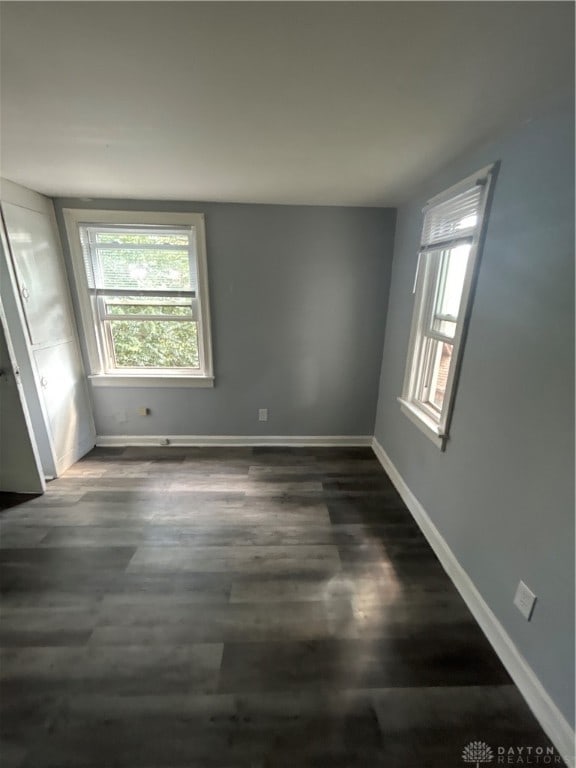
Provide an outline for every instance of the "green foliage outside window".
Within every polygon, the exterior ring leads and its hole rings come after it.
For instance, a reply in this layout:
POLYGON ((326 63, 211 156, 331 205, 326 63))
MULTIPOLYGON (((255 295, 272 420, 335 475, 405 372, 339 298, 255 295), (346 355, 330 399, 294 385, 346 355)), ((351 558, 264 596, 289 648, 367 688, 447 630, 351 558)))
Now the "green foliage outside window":
POLYGON ((124 368, 146 367, 163 368, 176 368, 180 367, 199 368, 197 326, 196 322, 144 321, 110 321, 115 352, 116 366, 124 368))

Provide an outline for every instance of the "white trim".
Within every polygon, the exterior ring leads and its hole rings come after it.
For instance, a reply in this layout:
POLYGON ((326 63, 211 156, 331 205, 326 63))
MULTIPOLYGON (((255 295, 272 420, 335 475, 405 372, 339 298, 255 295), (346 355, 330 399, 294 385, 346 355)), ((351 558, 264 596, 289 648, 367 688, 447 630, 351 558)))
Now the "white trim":
POLYGON ((428 437, 442 450, 444 450, 446 438, 439 434, 439 428, 437 424, 423 412, 418 409, 414 404, 404 400, 401 398, 397 398, 403 413, 428 437))
POLYGON ((576 765, 574 754, 574 731, 545 689, 502 625, 492 611, 458 560, 424 508, 410 489, 377 439, 373 438, 372 449, 394 485, 446 571, 532 711, 566 763, 571 768, 576 765))
POLYGON ((86 352, 86 368, 88 372, 95 373, 101 371, 101 360, 103 356, 98 337, 96 333, 91 299, 88 290, 81 246, 77 228, 78 222, 77 211, 72 209, 64 209, 62 212, 64 220, 76 293, 80 314, 78 325, 82 329, 86 352))
POLYGON ((53 210, 51 202, 49 198, 39 193, 8 180, 4 178, 0 178, 0 197, 2 201, 8 203, 44 214, 53 215, 53 210))
POLYGON ((213 377, 167 375, 163 376, 157 375, 151 375, 143 373, 142 375, 132 375, 110 374, 93 375, 88 377, 91 386, 98 388, 105 387, 119 388, 134 387, 148 387, 153 388, 176 387, 186 388, 191 387, 210 388, 214 387, 214 381, 213 377))
POLYGON ((199 354, 204 377, 210 378, 214 376, 212 343, 211 338, 211 320, 209 287, 204 214, 198 214, 198 222, 194 229, 196 240, 197 278, 198 285, 196 300, 199 310, 199 354))
POLYGON ((212 435, 103 435, 96 437, 96 446, 101 447, 156 446, 163 445, 167 439, 169 447, 184 446, 196 447, 213 446, 250 446, 305 447, 311 446, 324 447, 336 446, 341 447, 371 447, 373 438, 369 436, 244 436, 212 435))
POLYGON ((439 203, 456 196, 460 193, 465 191, 478 182, 484 181, 492 172, 496 163, 491 163, 480 169, 459 182, 453 185, 447 189, 427 200, 425 207, 421 210, 426 211, 431 206, 437 205, 439 203))

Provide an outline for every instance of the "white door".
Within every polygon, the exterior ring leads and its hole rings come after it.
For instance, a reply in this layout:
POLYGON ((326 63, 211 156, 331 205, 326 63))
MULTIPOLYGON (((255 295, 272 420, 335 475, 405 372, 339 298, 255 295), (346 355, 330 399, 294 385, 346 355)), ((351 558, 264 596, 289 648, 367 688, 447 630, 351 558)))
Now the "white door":
POLYGON ((19 370, 8 334, 4 313, 0 302, 0 491, 20 493, 42 493, 45 489, 45 481, 19 376, 19 370))
POLYGON ((4 202, 2 207, 22 303, 25 313, 31 345, 38 346, 73 340, 74 332, 67 304, 62 298, 67 296, 68 288, 64 271, 58 254, 59 246, 56 242, 50 218, 44 213, 4 202))
POLYGON ((58 473, 75 461, 76 446, 93 442, 89 423, 81 417, 82 412, 87 406, 82 364, 74 342, 67 343, 35 350, 34 355, 44 402, 49 421, 49 425, 53 443, 57 448, 57 467, 58 473))
POLYGON ((48 198, 8 182, 2 181, 2 210, 12 267, 14 290, 19 296, 27 341, 28 351, 44 422, 43 427, 50 442, 55 471, 58 475, 93 447, 95 440, 95 432, 86 379, 82 363, 65 267, 52 204, 48 198))

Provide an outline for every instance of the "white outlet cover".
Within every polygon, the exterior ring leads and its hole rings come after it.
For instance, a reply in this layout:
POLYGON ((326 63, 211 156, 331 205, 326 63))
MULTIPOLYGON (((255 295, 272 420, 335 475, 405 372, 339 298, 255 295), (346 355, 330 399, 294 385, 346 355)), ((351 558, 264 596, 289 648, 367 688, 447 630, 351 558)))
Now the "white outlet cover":
POLYGON ((259 421, 267 421, 268 419, 268 409, 266 408, 260 408, 258 412, 259 421))
POLYGON ((536 596, 523 581, 520 580, 514 600, 515 605, 525 618, 529 621, 532 615, 532 614, 536 600, 536 596))

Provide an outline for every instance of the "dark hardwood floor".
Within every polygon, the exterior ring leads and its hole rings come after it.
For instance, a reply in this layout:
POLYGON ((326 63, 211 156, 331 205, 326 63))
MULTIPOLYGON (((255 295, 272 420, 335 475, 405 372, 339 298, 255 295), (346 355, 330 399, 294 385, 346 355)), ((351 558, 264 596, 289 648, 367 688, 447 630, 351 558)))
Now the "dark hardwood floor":
POLYGON ((47 494, 2 511, 0 518, 2 768, 446 768, 464 766, 462 751, 470 741, 486 741, 496 757, 498 747, 551 746, 369 449, 139 449, 97 449, 49 486, 47 494))

